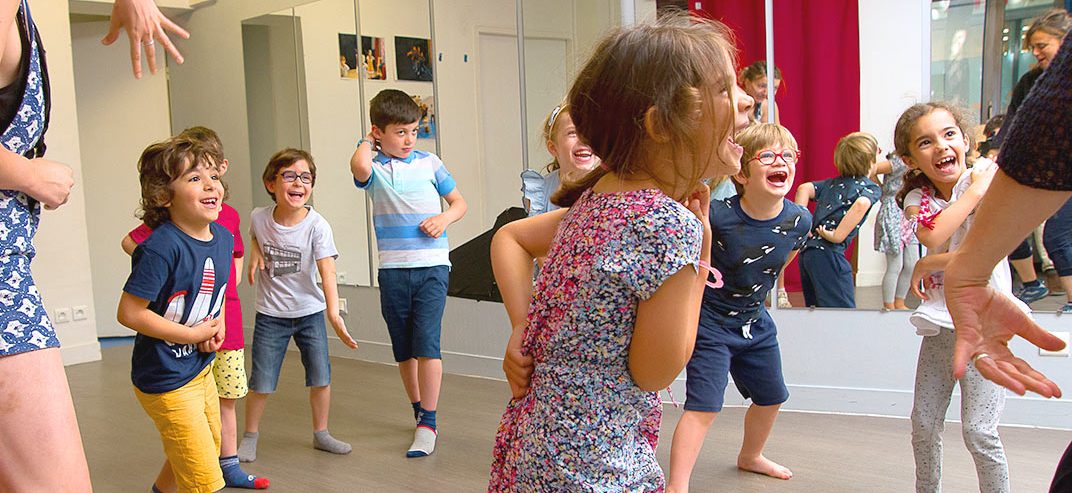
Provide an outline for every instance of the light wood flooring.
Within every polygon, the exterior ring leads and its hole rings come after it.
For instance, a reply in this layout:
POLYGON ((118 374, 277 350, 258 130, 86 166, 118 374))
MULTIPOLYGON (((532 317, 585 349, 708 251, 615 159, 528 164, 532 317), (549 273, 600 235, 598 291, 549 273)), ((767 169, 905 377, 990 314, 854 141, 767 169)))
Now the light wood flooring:
MULTIPOLYGON (((257 462, 243 465, 248 472, 271 478, 273 492, 485 492, 495 427, 509 396, 505 382, 454 375, 445 375, 438 419, 441 436, 434 456, 408 460, 403 455, 412 438, 412 411, 402 391, 396 367, 344 359, 333 359, 333 401, 330 429, 335 437, 351 442, 355 450, 348 456, 338 456, 314 450, 303 371, 297 353, 288 353, 278 392, 269 401, 262 425, 257 462)), ((792 468, 796 476, 787 482, 738 471, 734 466, 741 435, 744 409, 726 408, 710 431, 692 481, 694 492, 912 492, 914 469, 909 437, 910 423, 905 419, 784 412, 781 416, 768 445, 767 456, 792 468)), ((129 377, 130 346, 103 349, 103 361, 67 367, 95 492, 147 492, 163 460, 158 434, 133 397, 129 377)), ((1042 492, 1047 488, 1060 455, 1072 439, 1072 432, 1004 427, 1001 432, 1010 463, 1013 492, 1042 492)), ((945 492, 977 491, 974 468, 960 438, 959 425, 950 422, 946 432, 945 492)), ((665 469, 668 465, 670 440, 681 411, 667 405, 658 456, 665 469)))

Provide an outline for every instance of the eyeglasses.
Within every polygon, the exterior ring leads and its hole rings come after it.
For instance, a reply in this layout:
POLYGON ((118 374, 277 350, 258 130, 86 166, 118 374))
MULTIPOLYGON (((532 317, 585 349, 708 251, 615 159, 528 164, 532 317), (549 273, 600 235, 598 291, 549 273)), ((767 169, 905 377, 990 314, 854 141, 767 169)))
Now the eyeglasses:
POLYGON ((291 183, 296 180, 300 179, 302 183, 307 184, 311 184, 313 181, 313 175, 309 172, 304 172, 299 175, 299 174, 293 171, 288 170, 280 173, 280 175, 285 183, 291 183))
POLYGON ((757 160, 763 165, 769 166, 774 164, 779 157, 787 164, 795 164, 801 156, 800 150, 784 149, 780 151, 776 151, 768 149, 760 151, 751 159, 748 161, 757 160))

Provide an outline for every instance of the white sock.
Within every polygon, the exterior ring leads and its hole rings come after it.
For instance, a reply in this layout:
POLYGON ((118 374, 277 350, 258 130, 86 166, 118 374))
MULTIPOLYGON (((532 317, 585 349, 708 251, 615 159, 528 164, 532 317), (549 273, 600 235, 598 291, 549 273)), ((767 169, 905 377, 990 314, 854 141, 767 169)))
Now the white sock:
POLYGON ((433 453, 435 448, 437 436, 437 432, 425 426, 418 426, 416 429, 413 442, 406 454, 407 458, 425 457, 433 453))

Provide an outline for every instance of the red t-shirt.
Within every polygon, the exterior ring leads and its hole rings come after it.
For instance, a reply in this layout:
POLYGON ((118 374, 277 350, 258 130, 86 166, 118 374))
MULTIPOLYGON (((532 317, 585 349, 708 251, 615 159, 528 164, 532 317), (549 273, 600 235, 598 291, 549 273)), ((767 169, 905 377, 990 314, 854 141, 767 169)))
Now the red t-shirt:
MULTIPOLYGON (((226 287, 224 309, 226 330, 224 343, 221 347, 222 350, 235 350, 244 348, 244 338, 242 324, 242 307, 237 291, 237 282, 235 264, 231 261, 229 282, 226 287)), ((240 227, 240 216, 236 210, 227 204, 223 203, 217 222, 233 234, 234 238, 234 245, 233 258, 240 258, 244 257, 244 247, 240 227)), ((152 234, 152 230, 142 223, 128 234, 135 243, 140 244, 152 234)))

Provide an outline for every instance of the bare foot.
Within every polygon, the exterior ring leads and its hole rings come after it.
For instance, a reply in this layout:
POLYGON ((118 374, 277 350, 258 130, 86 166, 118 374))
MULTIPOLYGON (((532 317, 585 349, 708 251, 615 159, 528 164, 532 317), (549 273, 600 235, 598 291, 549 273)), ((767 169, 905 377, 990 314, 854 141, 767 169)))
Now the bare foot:
POLYGON ((895 303, 895 309, 898 310, 910 310, 910 309, 905 303, 901 302, 899 303, 895 303))
POLYGON ((772 477, 785 480, 790 479, 793 475, 791 470, 766 458, 762 454, 753 459, 738 458, 738 468, 742 470, 766 475, 772 477))

